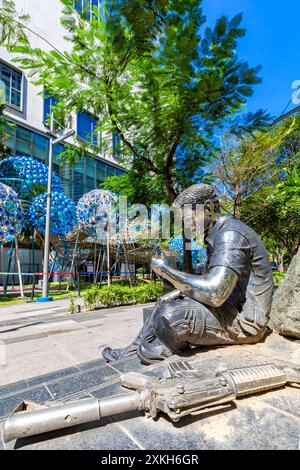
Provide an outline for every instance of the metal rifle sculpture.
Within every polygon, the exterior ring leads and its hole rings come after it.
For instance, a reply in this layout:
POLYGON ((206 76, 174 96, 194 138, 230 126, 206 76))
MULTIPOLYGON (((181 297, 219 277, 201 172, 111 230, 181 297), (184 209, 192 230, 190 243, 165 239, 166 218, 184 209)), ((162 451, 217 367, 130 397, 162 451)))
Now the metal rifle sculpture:
POLYGON ((143 374, 129 373, 120 376, 121 385, 136 391, 102 399, 93 398, 58 404, 53 404, 41 406, 28 402, 22 402, 4 424, 4 442, 61 429, 85 423, 97 421, 104 417, 137 410, 145 412, 147 417, 155 418, 160 411, 168 415, 173 422, 177 422, 184 416, 196 413, 206 408, 231 402, 237 398, 278 388, 293 383, 300 384, 300 366, 270 364, 226 370, 217 373, 213 376, 205 375, 198 370, 193 368, 189 362, 183 361, 170 363, 167 377, 154 378, 143 374))

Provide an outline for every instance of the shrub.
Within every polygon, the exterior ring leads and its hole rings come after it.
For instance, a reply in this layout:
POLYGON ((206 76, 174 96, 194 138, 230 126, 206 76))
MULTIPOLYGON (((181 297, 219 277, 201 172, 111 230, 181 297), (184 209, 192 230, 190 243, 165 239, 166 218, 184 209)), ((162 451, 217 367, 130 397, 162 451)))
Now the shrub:
POLYGON ((107 307, 136 304, 139 303, 145 303, 154 300, 163 295, 163 286, 159 283, 148 283, 137 283, 131 287, 123 283, 102 286, 92 286, 84 295, 84 300, 86 305, 90 308, 95 308, 98 302, 107 307))
POLYGON ((76 302, 75 297, 73 295, 69 295, 69 308, 68 310, 70 314, 75 314, 80 312, 79 307, 76 302))
POLYGON ((86 290, 83 295, 85 305, 90 308, 92 309, 93 308, 99 303, 99 296, 100 290, 99 286, 95 285, 93 285, 90 289, 86 290))
POLYGON ((274 283, 275 287, 278 287, 280 283, 284 278, 286 273, 285 272, 273 271, 274 283))

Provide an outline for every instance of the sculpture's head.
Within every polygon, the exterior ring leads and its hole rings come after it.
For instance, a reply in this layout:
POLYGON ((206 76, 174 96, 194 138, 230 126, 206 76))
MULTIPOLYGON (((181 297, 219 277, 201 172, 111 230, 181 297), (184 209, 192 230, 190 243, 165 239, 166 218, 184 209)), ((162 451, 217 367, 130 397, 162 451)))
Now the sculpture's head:
POLYGON ((204 233, 208 232, 213 223, 215 222, 220 214, 220 205, 219 200, 215 191, 209 184, 195 184, 183 191, 176 199, 174 203, 174 206, 181 209, 184 217, 185 226, 189 225, 193 231, 202 229, 204 233), (185 210, 188 206, 191 210, 185 210))

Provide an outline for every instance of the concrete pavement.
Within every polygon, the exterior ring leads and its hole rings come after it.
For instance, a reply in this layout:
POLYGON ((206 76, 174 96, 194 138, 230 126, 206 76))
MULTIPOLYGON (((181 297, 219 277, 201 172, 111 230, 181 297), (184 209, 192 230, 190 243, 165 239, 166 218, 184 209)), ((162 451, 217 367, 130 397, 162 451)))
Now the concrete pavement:
POLYGON ((109 345, 116 347, 126 346, 136 335, 143 323, 143 306, 132 306, 110 309, 105 309, 72 315, 65 313, 65 306, 61 300, 37 309, 35 303, 0 309, 0 386, 27 379, 42 374, 74 366, 83 362, 100 359, 103 348, 109 345))

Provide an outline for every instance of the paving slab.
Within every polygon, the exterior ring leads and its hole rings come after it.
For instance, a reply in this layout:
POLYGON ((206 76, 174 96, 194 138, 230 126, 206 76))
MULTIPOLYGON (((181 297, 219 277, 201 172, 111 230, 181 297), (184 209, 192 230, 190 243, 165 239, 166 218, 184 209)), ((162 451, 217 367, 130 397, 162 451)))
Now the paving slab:
POLYGON ((74 315, 65 314, 49 314, 22 319, 16 315, 9 320, 3 322, 0 311, 0 346, 5 348, 5 361, 1 363, 1 349, 0 353, 0 386, 64 369, 77 366, 92 360, 100 360, 103 348, 107 346, 118 347, 124 347, 133 339, 143 322, 143 306, 134 306, 100 310, 93 312, 86 312, 74 315))

